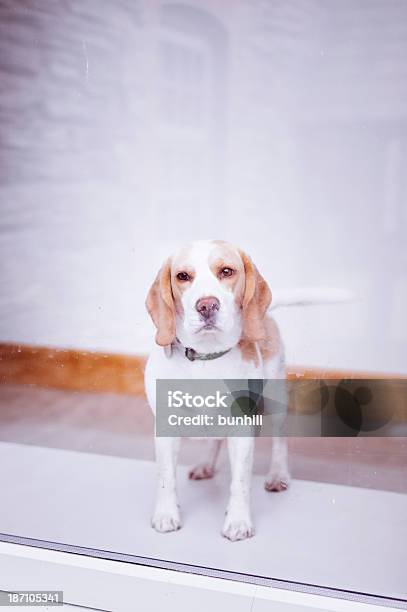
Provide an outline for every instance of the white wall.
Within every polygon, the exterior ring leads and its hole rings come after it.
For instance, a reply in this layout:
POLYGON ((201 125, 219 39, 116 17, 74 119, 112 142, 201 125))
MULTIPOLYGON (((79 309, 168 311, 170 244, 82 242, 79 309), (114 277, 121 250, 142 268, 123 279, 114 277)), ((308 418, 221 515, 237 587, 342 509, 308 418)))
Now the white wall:
POLYGON ((236 2, 220 6, 216 1, 172 3, 122 0, 101 6, 95 0, 58 2, 46 6, 34 0, 23 5, 9 1, 0 7, 0 206, 0 258, 2 289, 0 299, 0 340, 133 353, 146 352, 154 332, 144 310, 144 296, 162 260, 176 246, 190 239, 209 237, 228 239, 247 249, 273 287, 338 286, 353 290, 360 298, 352 304, 278 311, 290 363, 394 372, 407 372, 406 195, 407 5, 402 1, 372 0, 357 4, 347 1, 236 2))

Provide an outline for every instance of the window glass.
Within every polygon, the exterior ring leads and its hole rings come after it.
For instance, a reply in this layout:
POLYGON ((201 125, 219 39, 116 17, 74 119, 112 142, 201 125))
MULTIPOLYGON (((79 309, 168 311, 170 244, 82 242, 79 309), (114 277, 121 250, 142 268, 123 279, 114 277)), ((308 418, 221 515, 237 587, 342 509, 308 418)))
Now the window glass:
MULTIPOLYGON (((407 533, 407 446, 405 381, 407 372, 406 175, 407 143, 407 5, 404 1, 324 2, 204 1, 107 3, 100 7, 85 0, 66 3, 2 3, 0 7, 0 209, 0 484, 0 539, 39 541, 56 548, 82 547, 84 554, 127 555, 127 560, 192 571, 292 588, 404 601, 407 533), (288 407, 288 422, 294 427, 287 439, 289 470, 276 483, 268 473, 271 459, 283 466, 285 446, 268 436, 256 438, 250 499, 255 536, 232 543, 221 535, 232 475, 225 442, 213 475, 211 460, 218 452, 205 440, 182 440, 177 477, 183 524, 178 532, 164 535, 151 528, 157 485, 154 445, 154 417, 145 392, 144 369, 157 332, 146 310, 146 295, 153 285, 168 291, 157 317, 176 314, 172 344, 179 342, 186 360, 173 377, 190 380, 190 349, 212 379, 238 379, 236 371, 223 367, 231 349, 237 350, 241 380, 270 378, 284 372, 295 391, 311 383, 317 406, 336 408, 329 435, 313 430, 309 424, 316 412, 302 397, 288 407), (196 321, 212 318, 222 307, 212 288, 221 281, 231 309, 223 323, 239 330, 231 346, 215 343, 200 351, 177 336, 188 306, 171 303, 185 291, 174 276, 156 277, 174 250, 199 240, 223 240, 238 246, 236 272, 246 275, 239 284, 224 271, 234 266, 223 251, 211 260, 203 247, 182 257, 187 274, 205 269, 207 285, 189 304, 196 321), (259 310, 246 317, 243 293, 258 279, 253 298, 266 305, 268 298, 258 272, 270 287, 273 345, 245 337, 259 310), (256 371, 256 364, 282 356, 275 325, 284 347, 285 367, 256 371), (373 425, 364 418, 374 404, 373 425)), ((161 358, 172 359, 168 344, 161 358)), ((157 378, 168 378, 160 365, 157 378)))

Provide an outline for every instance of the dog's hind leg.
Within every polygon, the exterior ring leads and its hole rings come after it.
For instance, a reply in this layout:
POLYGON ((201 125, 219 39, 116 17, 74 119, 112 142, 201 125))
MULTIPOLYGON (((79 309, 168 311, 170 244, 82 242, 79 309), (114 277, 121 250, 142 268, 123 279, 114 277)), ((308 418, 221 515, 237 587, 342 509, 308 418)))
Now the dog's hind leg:
POLYGON ((283 371, 280 371, 278 379, 269 381, 268 392, 274 391, 270 396, 275 398, 276 402, 265 400, 268 413, 268 418, 272 425, 272 446, 270 467, 264 485, 266 490, 272 492, 284 491, 288 488, 290 481, 290 475, 288 465, 287 440, 284 433, 288 411, 289 399, 286 383, 283 379, 283 371))
POLYGON ((267 491, 274 492, 284 491, 289 487, 290 477, 288 466, 287 451, 287 439, 284 437, 274 436, 272 440, 272 450, 270 467, 265 482, 265 488, 267 491))
POLYGON ((199 464, 190 470, 188 475, 190 480, 200 480, 212 478, 215 474, 216 464, 218 458, 222 443, 223 439, 210 439, 207 441, 208 445, 208 456, 206 461, 199 464))

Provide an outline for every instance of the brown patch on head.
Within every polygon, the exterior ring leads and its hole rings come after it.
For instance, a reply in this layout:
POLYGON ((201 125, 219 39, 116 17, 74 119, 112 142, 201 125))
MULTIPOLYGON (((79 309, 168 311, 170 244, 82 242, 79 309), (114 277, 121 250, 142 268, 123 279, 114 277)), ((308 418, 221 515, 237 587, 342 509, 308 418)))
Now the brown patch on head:
POLYGON ((218 278, 222 285, 234 292, 236 301, 239 302, 244 288, 244 268, 237 249, 232 245, 224 241, 215 240, 211 242, 216 246, 211 254, 209 258, 209 267, 216 278, 218 278))
POLYGON ((191 265, 189 256, 192 248, 192 245, 188 245, 173 256, 171 270, 171 278, 172 288, 176 313, 180 315, 183 313, 182 301, 181 300, 183 293, 189 288, 195 277, 195 268, 191 265), (182 280, 177 276, 181 273, 185 273, 189 276, 189 280, 182 280))
POLYGON ((156 338, 156 342, 161 346, 170 345, 175 338, 175 308, 171 283, 171 263, 168 259, 159 271, 149 291, 146 301, 146 307, 157 329, 156 338))
POLYGON ((243 339, 254 341, 264 340, 266 338, 265 317, 267 310, 271 303, 272 295, 268 285, 253 263, 248 255, 241 251, 239 252, 244 266, 245 276, 245 284, 242 302, 243 326, 243 339))

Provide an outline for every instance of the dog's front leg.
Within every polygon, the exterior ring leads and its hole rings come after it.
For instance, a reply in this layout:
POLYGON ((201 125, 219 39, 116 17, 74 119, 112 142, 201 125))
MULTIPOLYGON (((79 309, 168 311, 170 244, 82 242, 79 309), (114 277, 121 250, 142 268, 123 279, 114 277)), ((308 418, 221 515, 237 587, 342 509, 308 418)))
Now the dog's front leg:
POLYGON ((155 437, 156 460, 158 469, 158 475, 157 494, 155 510, 152 520, 152 526, 158 531, 163 533, 178 530, 181 526, 181 521, 176 489, 176 466, 180 442, 180 438, 161 438, 155 437))
POLYGON ((226 516, 222 532, 225 537, 233 541, 245 539, 252 536, 254 532, 250 514, 250 491, 253 457, 253 450, 254 442, 253 438, 249 437, 235 438, 231 437, 227 439, 231 468, 231 480, 230 497, 226 513, 226 516))

